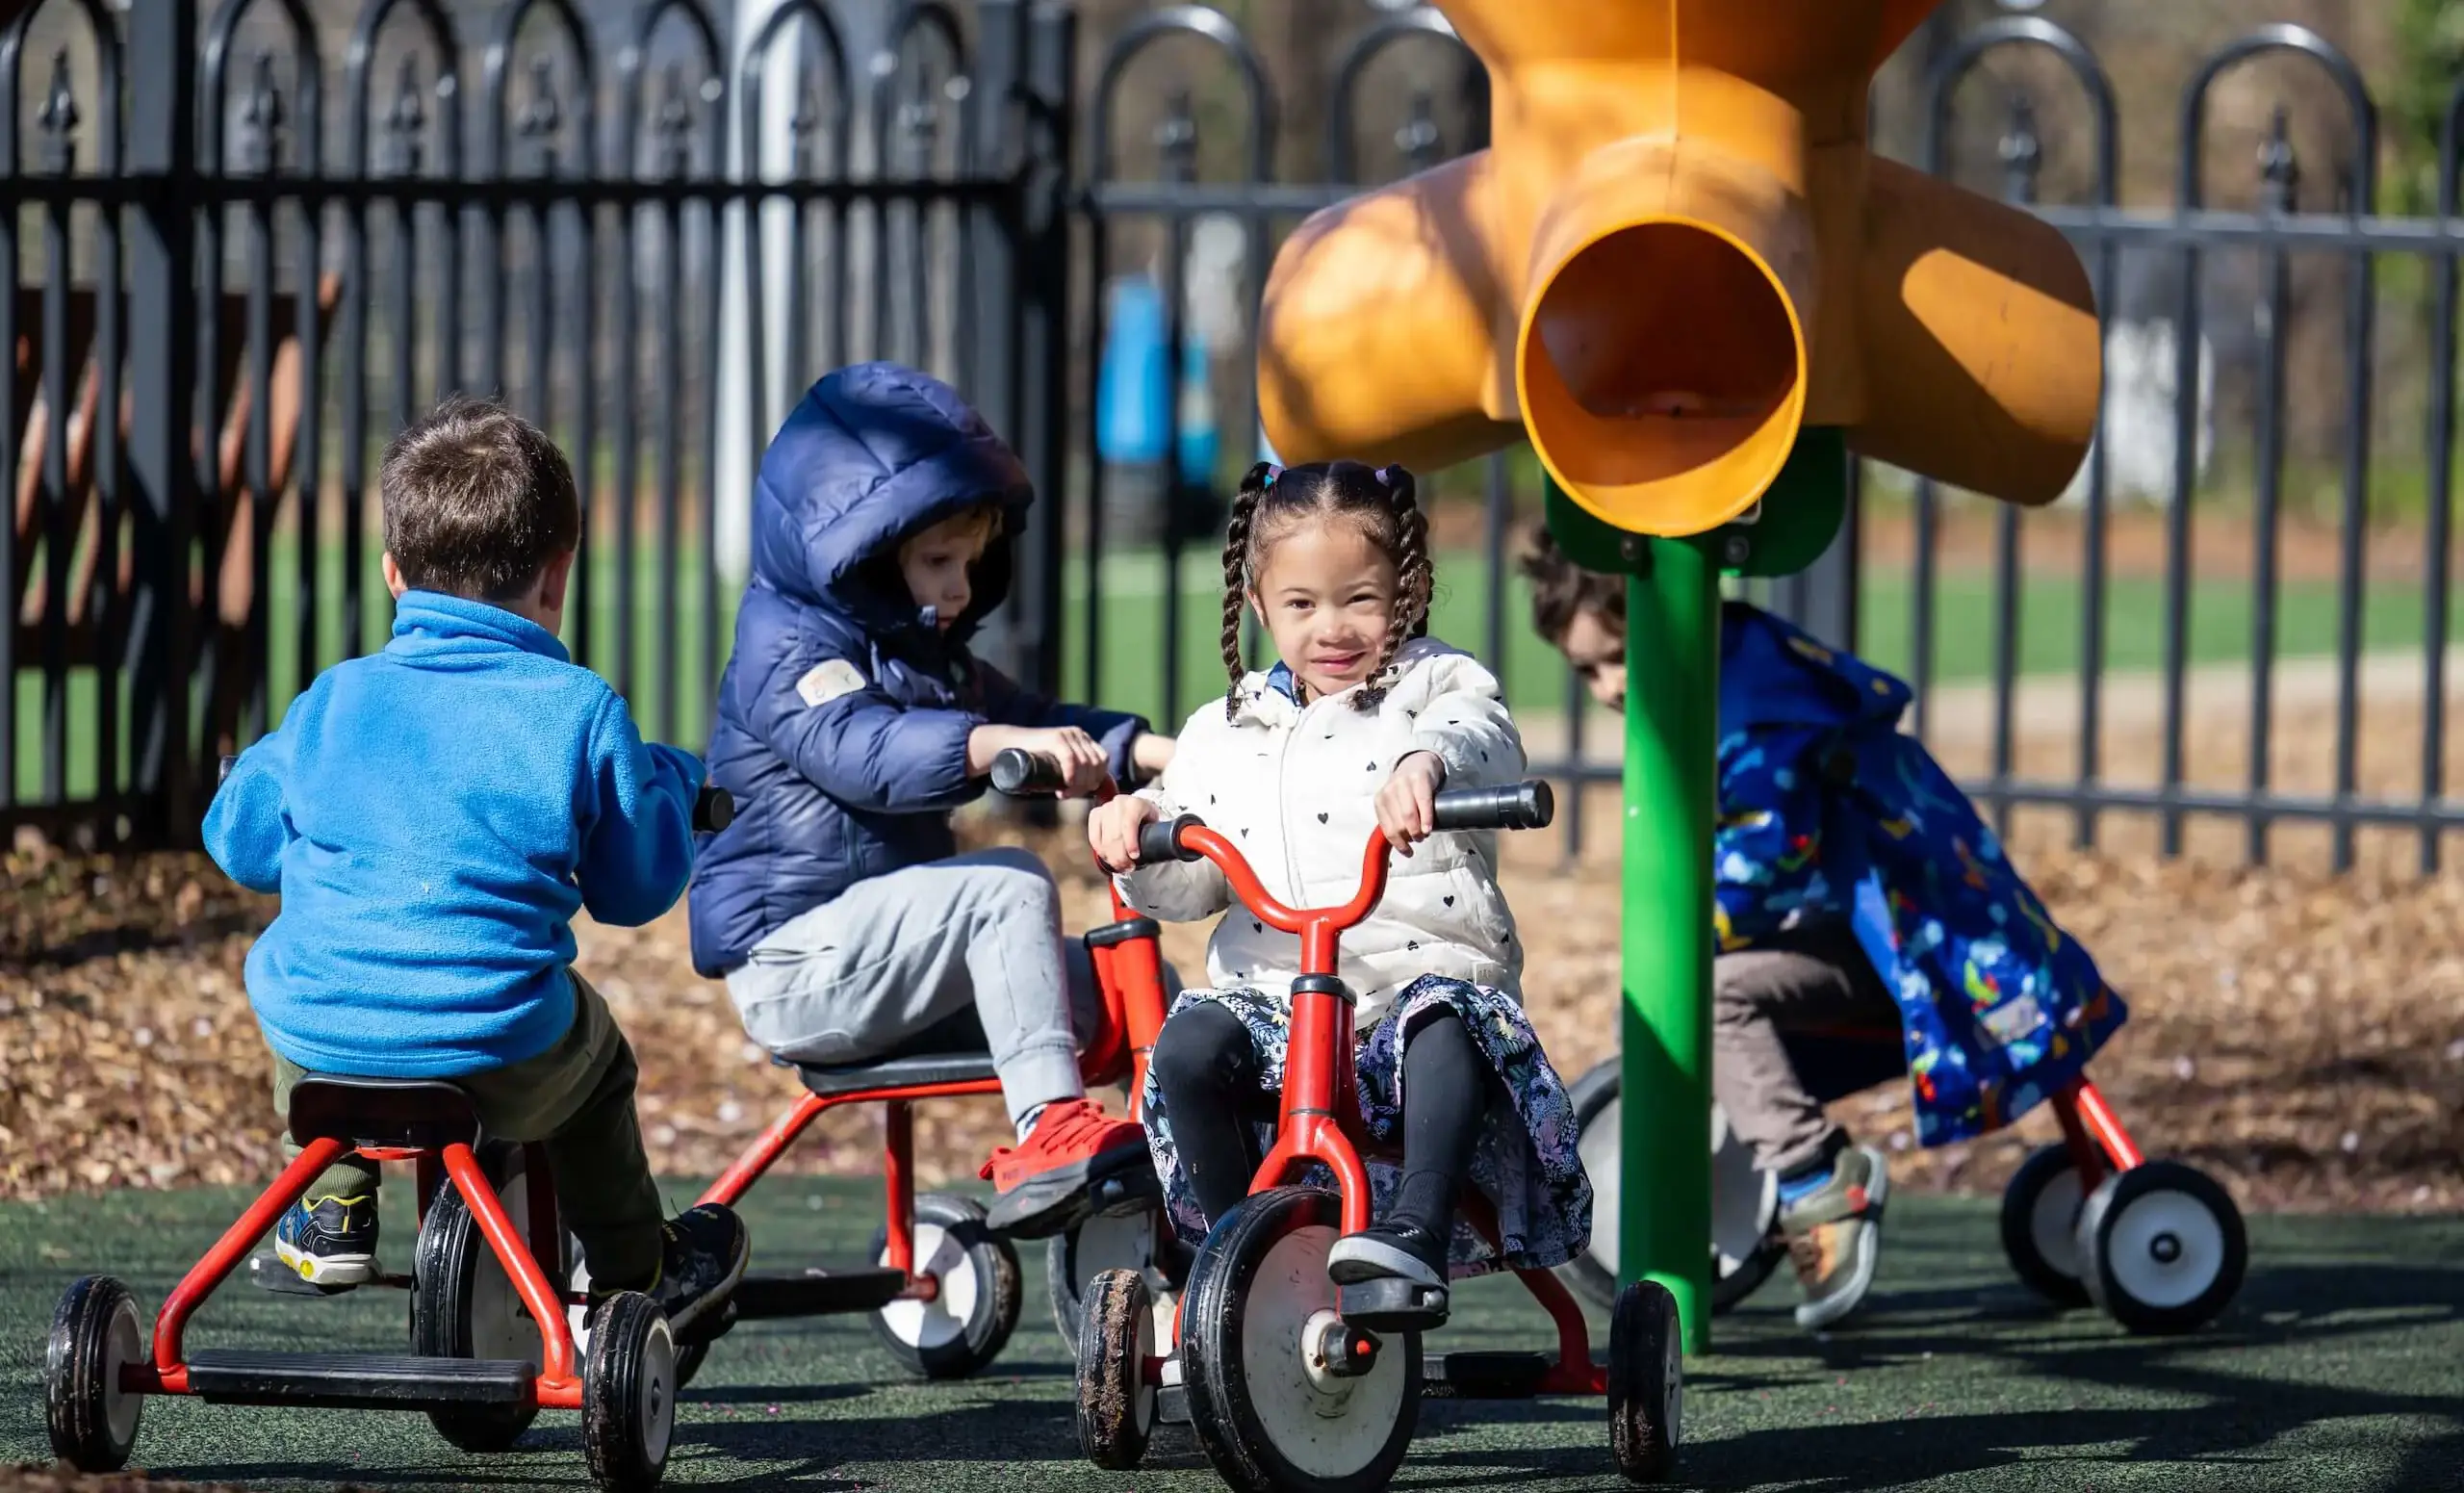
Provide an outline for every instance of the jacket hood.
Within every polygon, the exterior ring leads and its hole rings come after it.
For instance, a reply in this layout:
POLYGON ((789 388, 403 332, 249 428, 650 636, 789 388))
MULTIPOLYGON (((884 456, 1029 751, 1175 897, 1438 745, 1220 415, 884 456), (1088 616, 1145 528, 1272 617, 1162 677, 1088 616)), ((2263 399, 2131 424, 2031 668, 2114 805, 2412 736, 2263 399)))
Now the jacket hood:
POLYGON ((836 370, 814 384, 791 411, 764 453, 757 477, 753 518, 753 579, 801 603, 828 606, 875 627, 930 626, 893 578, 886 585, 868 561, 891 553, 905 537, 988 501, 1000 506, 1003 521, 971 576, 973 599, 948 635, 958 641, 1006 598, 1012 580, 1012 552, 1034 493, 1019 458, 954 390, 929 374, 892 363, 875 362, 836 370))
POLYGON ((1850 655, 1829 649, 1783 619, 1745 603, 1730 602, 1723 605, 1719 727, 1723 734, 1758 727, 1834 727, 1861 723, 1894 729, 1912 697, 1907 684, 1850 655))

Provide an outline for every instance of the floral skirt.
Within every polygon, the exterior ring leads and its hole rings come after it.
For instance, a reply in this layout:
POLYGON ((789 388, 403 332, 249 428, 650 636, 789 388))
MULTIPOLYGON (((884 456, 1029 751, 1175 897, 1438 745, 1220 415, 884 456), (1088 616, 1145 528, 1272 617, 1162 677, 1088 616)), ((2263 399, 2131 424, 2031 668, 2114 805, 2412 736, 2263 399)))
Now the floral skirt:
MULTIPOLYGON (((1458 1216, 1451 1245, 1451 1274, 1458 1279, 1504 1268, 1546 1269, 1567 1262, 1587 1248, 1591 1228, 1592 1192, 1578 1152, 1578 1129, 1571 1101, 1520 1006, 1495 990, 1429 975, 1403 990, 1390 1014, 1357 1043, 1357 1092, 1366 1132, 1379 1142, 1397 1140, 1402 1120, 1402 1039, 1436 1011, 1454 1011, 1494 1070, 1509 1103, 1492 1106, 1473 1161, 1471 1182, 1492 1202, 1497 1216, 1502 1257, 1458 1216)), ((1282 1090, 1291 1019, 1289 996, 1240 988, 1186 991, 1173 1005, 1174 1013, 1202 1001, 1223 1006, 1244 1024, 1260 1057, 1262 1095, 1276 1096, 1282 1090)), ((1146 1130, 1173 1227, 1193 1247, 1207 1233, 1207 1223, 1179 1158, 1168 1113, 1150 1070, 1142 1098, 1146 1130)), ((1400 1171, 1385 1162, 1368 1162, 1375 1215, 1387 1213, 1400 1171)), ((1320 1165, 1304 1180, 1331 1188, 1332 1176, 1320 1165)), ((1272 1143, 1271 1124, 1258 1126, 1259 1155, 1272 1143)))

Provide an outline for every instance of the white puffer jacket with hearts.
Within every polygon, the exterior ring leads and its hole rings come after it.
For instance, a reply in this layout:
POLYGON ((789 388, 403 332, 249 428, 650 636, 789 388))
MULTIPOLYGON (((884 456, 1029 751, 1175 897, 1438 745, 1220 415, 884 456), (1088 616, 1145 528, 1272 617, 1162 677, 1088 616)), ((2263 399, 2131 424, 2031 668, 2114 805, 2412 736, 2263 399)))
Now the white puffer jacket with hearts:
MULTIPOLYGON (((1140 792, 1169 817, 1193 812, 1243 851, 1268 892, 1295 909, 1342 904, 1355 893, 1375 818, 1373 799, 1403 756, 1432 751, 1445 763, 1444 788, 1501 785, 1523 779, 1525 753, 1494 676, 1473 656, 1429 638, 1406 644, 1397 656, 1398 677, 1373 713, 1355 708, 1356 689, 1299 706, 1265 672, 1245 676, 1231 719, 1218 698, 1189 718, 1163 779, 1140 792)), ((1366 1033, 1413 979, 1434 973, 1495 988, 1520 1002, 1521 943, 1496 876, 1496 832, 1439 833, 1392 862, 1387 892, 1368 920, 1341 935, 1341 977, 1359 999, 1354 1030, 1366 1033)), ((1298 970, 1299 941, 1231 905, 1225 878, 1210 862, 1142 865, 1118 879, 1131 905, 1161 920, 1194 921, 1224 912, 1208 948, 1209 984, 1284 992, 1298 970)))

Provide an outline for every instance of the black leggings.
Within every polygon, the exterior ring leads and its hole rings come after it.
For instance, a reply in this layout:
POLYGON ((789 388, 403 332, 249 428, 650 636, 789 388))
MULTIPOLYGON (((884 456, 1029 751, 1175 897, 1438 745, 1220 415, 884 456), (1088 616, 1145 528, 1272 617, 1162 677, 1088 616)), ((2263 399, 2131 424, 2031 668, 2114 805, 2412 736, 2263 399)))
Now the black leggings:
MULTIPOLYGON (((1275 1122, 1278 1098, 1263 1090, 1262 1061, 1240 1018, 1219 1004, 1197 1003, 1172 1017, 1160 1033, 1150 1061, 1183 1167, 1210 1225, 1245 1197, 1262 1158, 1254 1144, 1254 1125, 1275 1122)), ((1456 1014, 1449 1009, 1422 1019, 1406 1037, 1403 1054, 1403 1178, 1387 1223, 1413 1223, 1442 1238, 1450 1231, 1458 1189, 1465 1180, 1487 1111, 1493 1080, 1487 1064, 1456 1014)))

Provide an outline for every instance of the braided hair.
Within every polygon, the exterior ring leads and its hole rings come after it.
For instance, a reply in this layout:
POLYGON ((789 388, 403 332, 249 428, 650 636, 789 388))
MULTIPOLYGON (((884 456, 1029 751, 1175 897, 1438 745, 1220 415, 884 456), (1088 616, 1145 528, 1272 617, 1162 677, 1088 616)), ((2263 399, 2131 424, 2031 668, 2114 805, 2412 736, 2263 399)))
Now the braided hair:
POLYGON ((1304 520, 1341 521, 1354 526, 1393 561, 1399 578, 1397 602, 1374 669, 1354 699, 1354 709, 1366 714, 1378 709, 1392 684, 1393 662, 1406 641, 1426 635, 1433 579, 1425 516, 1418 506, 1416 479, 1399 463, 1373 469, 1356 461, 1339 460, 1286 469, 1270 462, 1258 462, 1245 476, 1233 503, 1223 556, 1224 581, 1221 643, 1228 682, 1225 704, 1227 718, 1237 715, 1240 684, 1246 672, 1241 646, 1242 611, 1269 550, 1304 520))

